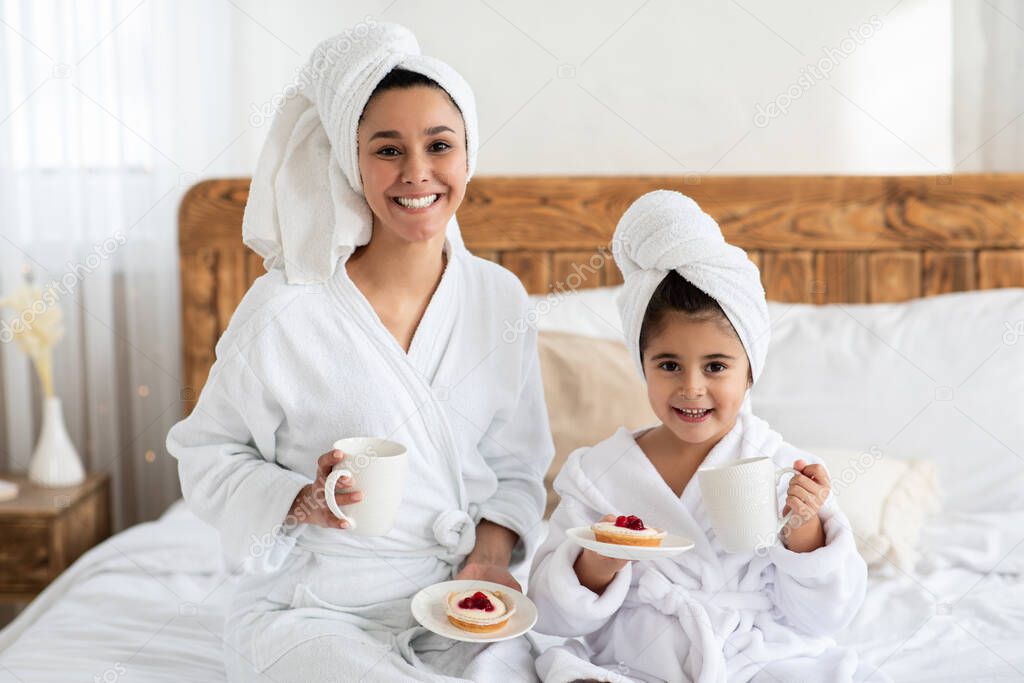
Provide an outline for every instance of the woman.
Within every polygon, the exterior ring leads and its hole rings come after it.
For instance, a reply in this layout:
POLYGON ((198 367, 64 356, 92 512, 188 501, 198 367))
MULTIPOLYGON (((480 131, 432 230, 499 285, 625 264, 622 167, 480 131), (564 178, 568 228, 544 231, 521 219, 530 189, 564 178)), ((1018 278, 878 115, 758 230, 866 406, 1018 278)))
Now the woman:
MULTIPOLYGON (((194 513, 218 528, 227 554, 247 567, 225 624, 226 664, 231 681, 274 680, 456 680, 441 674, 484 680, 533 671, 533 653, 524 637, 489 646, 449 641, 415 626, 409 600, 420 588, 453 578, 479 578, 519 587, 510 570, 533 552, 544 500, 542 477, 553 454, 532 332, 511 341, 501 339, 505 323, 525 315, 526 295, 514 275, 465 251, 453 217, 474 169, 478 136, 472 92, 458 74, 439 61, 421 55, 413 34, 394 24, 372 24, 366 31, 325 40, 312 54, 300 92, 278 113, 254 175, 243 228, 245 242, 264 256, 268 271, 249 289, 217 346, 217 360, 192 415, 171 429, 166 446, 178 460, 184 495, 194 513), (407 485, 394 529, 382 538, 355 537, 323 505, 324 478, 345 455, 328 450, 336 439, 351 436, 378 436, 401 442, 410 451, 407 485)), ((362 493, 335 495, 340 505, 357 503, 362 493)))

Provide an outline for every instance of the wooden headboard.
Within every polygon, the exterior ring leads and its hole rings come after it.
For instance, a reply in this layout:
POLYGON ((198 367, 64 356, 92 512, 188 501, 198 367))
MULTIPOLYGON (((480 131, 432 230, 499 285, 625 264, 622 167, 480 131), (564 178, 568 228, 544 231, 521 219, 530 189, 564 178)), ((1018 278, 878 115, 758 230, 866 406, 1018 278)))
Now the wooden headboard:
MULTIPOLYGON (((727 240, 746 249, 760 268, 768 298, 776 301, 818 303, 890 302, 947 292, 1024 285, 1024 175, 985 175, 866 177, 772 176, 736 177, 485 177, 473 179, 458 214, 466 246, 477 255, 496 261, 517 274, 531 293, 544 293, 554 288, 614 285, 622 280, 610 258, 593 258, 606 253, 617 220, 634 199, 655 188, 674 189, 691 196, 719 221, 727 240)), ((249 178, 204 181, 191 188, 181 203, 179 236, 186 408, 190 412, 214 360, 214 345, 251 282, 263 273, 262 259, 241 244, 241 222, 249 185, 249 178)))

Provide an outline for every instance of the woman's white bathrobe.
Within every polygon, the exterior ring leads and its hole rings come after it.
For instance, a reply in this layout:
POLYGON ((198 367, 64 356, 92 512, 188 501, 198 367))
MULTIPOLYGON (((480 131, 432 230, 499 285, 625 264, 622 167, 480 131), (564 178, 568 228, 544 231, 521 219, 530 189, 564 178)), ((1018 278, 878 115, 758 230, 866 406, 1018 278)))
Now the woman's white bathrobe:
POLYGON ((423 587, 451 578, 475 542, 475 524, 486 518, 521 535, 513 559, 520 562, 533 552, 545 499, 542 479, 553 453, 537 359, 535 331, 516 322, 525 319, 528 299, 519 281, 510 272, 446 243, 449 261, 406 354, 340 265, 327 283, 288 286, 280 269, 261 276, 246 294, 216 347, 217 359, 193 413, 170 430, 166 447, 178 460, 184 496, 192 511, 218 529, 228 558, 246 566, 224 633, 231 680, 256 680, 261 673, 271 680, 435 680, 433 670, 486 679, 509 666, 533 668, 528 643, 522 638, 488 648, 441 639, 416 626, 409 609, 410 597, 423 587), (340 530, 283 523, 298 490, 314 478, 316 461, 339 438, 359 435, 386 437, 409 447, 409 468, 404 497, 394 530, 382 538, 361 538, 340 530))
MULTIPOLYGON (((644 454, 629 431, 622 428, 603 443, 573 452, 553 484, 563 499, 551 518, 550 533, 535 558, 528 592, 541 612, 536 631, 559 636, 585 636, 586 647, 577 641, 547 651, 538 661, 538 672, 545 681, 568 681, 583 677, 604 680, 735 682, 752 680, 763 670, 766 681, 850 681, 857 667, 855 652, 836 647, 828 635, 844 627, 854 616, 864 599, 867 567, 858 554, 848 523, 831 496, 820 512, 827 538, 826 546, 806 554, 793 553, 779 543, 763 553, 730 554, 722 550, 709 523, 695 476, 677 498, 644 454), (565 536, 567 528, 588 526, 606 513, 637 514, 649 524, 692 539, 696 548, 676 557, 631 563, 621 570, 600 597, 581 585, 572 568, 581 549, 565 536)), ((748 457, 771 456, 779 467, 791 466, 795 460, 821 461, 783 442, 782 437, 756 416, 740 413, 733 429, 708 453, 704 465, 718 465, 748 457)), ((780 507, 784 501, 789 478, 785 476, 779 486, 780 507)))

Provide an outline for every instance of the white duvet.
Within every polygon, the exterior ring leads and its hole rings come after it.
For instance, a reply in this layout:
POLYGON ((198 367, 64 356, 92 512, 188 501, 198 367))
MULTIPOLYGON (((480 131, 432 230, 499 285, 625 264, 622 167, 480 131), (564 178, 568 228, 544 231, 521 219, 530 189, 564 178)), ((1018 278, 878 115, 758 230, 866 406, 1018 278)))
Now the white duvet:
MULTIPOLYGON (((0 683, 65 683, 72 680, 209 682, 224 681, 221 644, 222 616, 234 579, 223 570, 216 533, 177 503, 157 522, 139 525, 117 535, 84 556, 0 633, 0 683)), ((903 574, 890 567, 870 576, 866 602, 851 626, 838 637, 839 642, 856 647, 862 659, 899 681, 1024 680, 1024 580, 1024 510, 1001 513, 949 514, 930 520, 925 532, 923 558, 914 574, 903 574)))

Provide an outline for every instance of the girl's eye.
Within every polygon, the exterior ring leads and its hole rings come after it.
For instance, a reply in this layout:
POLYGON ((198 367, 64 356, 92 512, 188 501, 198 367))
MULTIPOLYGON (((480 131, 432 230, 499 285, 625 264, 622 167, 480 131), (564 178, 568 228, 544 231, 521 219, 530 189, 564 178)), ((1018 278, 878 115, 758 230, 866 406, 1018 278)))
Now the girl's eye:
POLYGON ((381 156, 395 156, 399 154, 399 151, 394 147, 386 147, 378 150, 377 154, 381 156))
POLYGON ((679 369, 678 364, 672 361, 663 361, 658 367, 669 372, 674 372, 679 369))
POLYGON ((714 373, 718 373, 723 371, 727 369, 727 366, 719 362, 712 362, 707 367, 708 371, 714 373))
POLYGON ((442 141, 438 141, 433 143, 430 147, 430 151, 435 152, 442 152, 446 151, 452 147, 446 142, 442 141))

